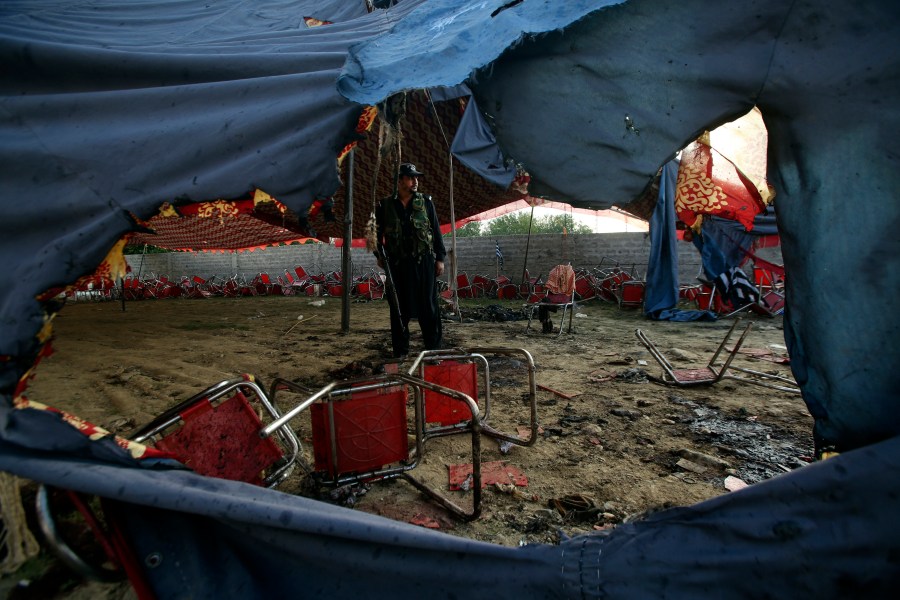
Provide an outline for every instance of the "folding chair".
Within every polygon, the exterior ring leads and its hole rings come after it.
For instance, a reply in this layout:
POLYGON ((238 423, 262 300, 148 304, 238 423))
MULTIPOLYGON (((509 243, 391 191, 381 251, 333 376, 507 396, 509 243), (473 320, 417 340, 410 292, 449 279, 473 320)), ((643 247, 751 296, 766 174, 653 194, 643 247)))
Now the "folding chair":
POLYGON ((561 335, 566 316, 569 315, 569 322, 568 333, 574 333, 575 281, 574 269, 569 265, 558 265, 551 270, 544 285, 548 292, 542 296, 534 293, 525 306, 525 310, 528 316, 528 322, 526 328, 526 334, 530 329, 536 312, 542 324, 544 333, 550 333, 552 329, 552 323, 549 318, 549 312, 557 312, 561 307, 563 311, 557 336, 561 335))
POLYGON ((598 290, 598 295, 603 299, 614 302, 618 302, 617 290, 626 282, 635 279, 633 274, 621 268, 617 262, 613 265, 609 267, 602 267, 607 258, 603 257, 599 266, 595 268, 595 280, 599 281, 598 290))
POLYGON ((257 295, 282 295, 282 285, 273 281, 267 272, 260 273, 252 280, 250 285, 255 288, 257 295))
MULTIPOLYGON (((536 398, 535 365, 532 355, 526 350, 518 348, 499 348, 477 347, 461 349, 426 350, 419 354, 408 370, 408 375, 415 375, 424 380, 462 393, 472 398, 481 410, 481 434, 500 441, 528 447, 536 443, 538 427, 536 398), (499 357, 520 357, 527 370, 527 404, 529 408, 529 436, 523 439, 517 434, 505 433, 490 425, 491 409, 491 383, 490 360, 499 357), (483 393, 479 396, 479 379, 483 393), (483 398, 483 404, 479 404, 479 398, 483 398)), ((429 389, 424 389, 422 422, 423 441, 435 437, 459 433, 469 428, 471 415, 467 405, 460 401, 429 389)))
POLYGON ((529 271, 526 269, 524 273, 524 277, 523 281, 519 286, 519 293, 522 298, 526 299, 530 299, 537 294, 543 296, 545 292, 541 275, 534 277, 531 276, 529 271))
POLYGON ((343 274, 341 271, 331 271, 325 275, 325 280, 324 291, 326 295, 336 297, 342 296, 344 287, 343 274))
POLYGON ((295 276, 294 279, 294 283, 302 287, 309 285, 312 281, 311 277, 305 270, 302 266, 299 265, 294 267, 294 272, 295 276))
POLYGON ((496 297, 501 300, 505 299, 510 300, 514 299, 518 296, 519 288, 509 280, 509 278, 503 275, 499 275, 494 281, 494 288, 496 292, 496 297))
POLYGON ((761 287, 759 301, 751 307, 753 311, 759 314, 772 317, 783 314, 786 304, 785 293, 770 289, 766 291, 761 287))
POLYGON ((160 275, 154 283, 155 288, 154 295, 157 298, 169 298, 180 297, 182 294, 182 288, 175 282, 171 280, 166 276, 160 275))
POLYGON ((139 300, 151 298, 155 298, 154 291, 146 285, 145 281, 136 276, 128 276, 123 281, 123 294, 126 300, 139 300))
MULTIPOLYGON (((333 487, 355 482, 370 482, 394 478, 402 478, 457 517, 466 521, 475 520, 481 514, 481 424, 477 403, 466 394, 402 373, 387 373, 370 378, 331 383, 308 397, 262 430, 261 436, 272 435, 305 410, 309 412, 313 451, 312 478, 320 484, 333 487), (471 436, 473 473, 472 510, 467 512, 443 494, 410 474, 424 454, 423 405, 424 390, 440 393, 463 403, 468 408, 470 427, 466 430, 471 436), (407 409, 410 388, 414 393, 412 431, 415 447, 412 452, 409 448, 409 420, 407 409)), ((293 382, 279 378, 273 382, 270 393, 274 399, 277 392, 285 390, 306 395, 307 390, 293 382)))
POLYGON ((786 305, 784 286, 784 280, 785 274, 784 267, 757 257, 752 256, 754 281, 759 293, 759 302, 751 308, 759 314, 767 316, 776 316, 783 313, 786 305))
POLYGON ((238 276, 235 274, 228 277, 222 276, 223 282, 221 285, 221 294, 225 297, 235 298, 241 294, 241 285, 238 280, 238 276))
POLYGON ((718 366, 716 362, 741 320, 736 318, 733 324, 708 363, 705 367, 692 369, 675 369, 657 347, 639 327, 635 332, 637 338, 646 348, 663 369, 662 382, 682 387, 712 384, 717 382, 724 378, 728 369, 741 347, 752 326, 752 322, 747 325, 734 347, 728 354, 723 365, 718 366))
POLYGON ((211 292, 207 288, 208 284, 206 280, 198 276, 194 276, 190 278, 186 277, 182 277, 181 282, 182 296, 189 298, 207 298, 211 296, 211 292))
POLYGON ((457 274, 457 288, 456 286, 457 297, 462 298, 475 298, 479 296, 479 290, 470 280, 467 274, 465 272, 457 274))
POLYGON ((597 289, 598 285, 593 275, 589 270, 584 269, 580 269, 576 272, 575 289, 577 297, 580 301, 585 301, 593 298, 597 296, 597 289))
POLYGON ((250 375, 239 378, 222 381, 178 404, 131 434, 130 439, 169 453, 186 466, 203 475, 246 482, 271 488, 283 481, 292 471, 300 449, 299 441, 291 429, 284 426, 277 428, 277 438, 281 443, 277 444, 274 439, 262 439, 259 434, 263 424, 250 402, 258 404, 273 421, 281 416, 275 405, 250 375))
POLYGON ((299 280, 286 268, 283 289, 284 295, 298 295, 303 293, 303 291, 307 284, 308 280, 299 280))
POLYGON ((697 305, 700 310, 708 310, 716 313, 723 318, 728 318, 747 310, 751 309, 756 304, 751 302, 742 306, 736 307, 718 291, 715 285, 704 283, 699 290, 694 296, 697 305))
MULTIPOLYGON (((261 435, 262 423, 250 402, 257 403, 275 419, 280 416, 275 406, 251 376, 245 375, 240 378, 222 381, 178 404, 133 433, 129 439, 169 453, 176 459, 199 474, 273 487, 283 481, 293 470, 300 448, 299 442, 291 429, 285 425, 274 428, 265 439, 261 435)), ((36 497, 36 513, 40 527, 49 545, 65 564, 84 577, 96 581, 120 581, 127 575, 136 591, 145 590, 140 566, 118 529, 115 502, 104 498, 99 499, 103 516, 102 520, 84 495, 72 491, 40 485, 36 497), (64 498, 79 513, 101 547, 107 563, 100 564, 76 552, 56 525, 59 507, 54 508, 55 498, 64 498)), ((153 597, 139 593, 138 597, 153 597)))
POLYGON ((355 282, 353 290, 356 297, 363 298, 370 300, 383 298, 384 294, 384 280, 381 274, 377 273, 374 269, 370 269, 367 273, 362 276, 355 282))
POLYGON ((639 308, 643 305, 646 283, 635 279, 631 279, 622 282, 616 290, 615 294, 620 308, 639 308))

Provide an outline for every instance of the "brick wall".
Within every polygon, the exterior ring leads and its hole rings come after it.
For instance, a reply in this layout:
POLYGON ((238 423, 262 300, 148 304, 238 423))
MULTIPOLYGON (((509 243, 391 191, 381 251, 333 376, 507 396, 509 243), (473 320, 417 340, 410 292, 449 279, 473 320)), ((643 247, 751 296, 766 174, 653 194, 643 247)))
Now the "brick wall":
MULTIPOLYGON (((626 269, 635 269, 641 278, 645 277, 650 247, 649 233, 640 232, 570 235, 548 234, 543 235, 464 238, 457 238, 457 270, 473 276, 477 274, 492 276, 497 274, 495 243, 499 242, 504 258, 504 265, 499 270, 515 282, 521 279, 527 251, 527 266, 531 275, 547 274, 555 265, 568 262, 578 269, 617 264, 626 269)), ((341 271, 341 249, 327 244, 305 244, 236 253, 172 253, 144 255, 130 255, 126 257, 133 273, 164 275, 176 280, 183 276, 201 276, 242 274, 249 279, 261 272, 278 275, 299 265, 310 273, 341 271)), ((700 255, 691 243, 678 243, 680 283, 695 283, 700 269, 700 255)), ((351 254, 354 276, 376 267, 374 257, 363 249, 352 249, 351 254)), ((780 247, 761 249, 758 254, 763 258, 781 264, 780 247)), ((444 241, 449 249, 450 239, 444 241)))

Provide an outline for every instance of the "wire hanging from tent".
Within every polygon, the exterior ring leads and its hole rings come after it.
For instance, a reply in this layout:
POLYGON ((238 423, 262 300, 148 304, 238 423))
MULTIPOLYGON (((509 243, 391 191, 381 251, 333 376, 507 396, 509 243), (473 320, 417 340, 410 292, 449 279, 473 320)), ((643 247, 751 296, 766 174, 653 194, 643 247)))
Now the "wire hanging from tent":
POLYGON ((445 131, 441 120, 431 95, 427 89, 422 89, 430 105, 443 138, 448 152, 449 168, 449 195, 450 209, 451 243, 450 277, 449 275, 451 295, 451 301, 454 312, 461 318, 459 303, 457 283, 457 274, 455 212, 454 192, 453 161, 450 142, 445 131))
POLYGON ((371 195, 371 210, 366 226, 365 240, 367 252, 375 252, 377 245, 377 226, 375 214, 377 202, 378 179, 383 159, 393 150, 397 160, 393 166, 393 184, 392 189, 396 194, 397 184, 397 172, 402 156, 402 148, 401 143, 403 136, 401 121, 406 114, 407 100, 405 93, 399 93, 389 98, 377 105, 379 122, 378 143, 371 195))

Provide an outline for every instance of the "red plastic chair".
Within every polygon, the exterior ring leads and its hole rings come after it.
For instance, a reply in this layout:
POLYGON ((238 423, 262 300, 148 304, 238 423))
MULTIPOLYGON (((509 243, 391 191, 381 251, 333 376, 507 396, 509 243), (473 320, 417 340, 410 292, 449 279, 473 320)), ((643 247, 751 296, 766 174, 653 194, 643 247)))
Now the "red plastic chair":
POLYGON ((273 488, 291 473, 299 451, 299 442, 289 427, 278 427, 276 438, 261 438, 260 434, 263 424, 253 405, 268 414, 269 422, 280 417, 278 410, 251 376, 222 381, 178 404, 133 433, 129 439, 170 453, 186 466, 203 475, 245 482, 273 488))
MULTIPOLYGON (((421 379, 462 393, 472 398, 482 408, 480 416, 482 434, 501 441, 523 446, 531 446, 536 442, 538 429, 536 398, 535 365, 530 352, 519 348, 457 348, 421 352, 408 370, 410 375, 418 374, 421 379), (518 390, 528 397, 524 404, 528 407, 529 415, 520 414, 515 416, 516 422, 521 423, 528 420, 530 434, 526 439, 516 434, 504 433, 491 425, 491 380, 490 363, 501 357, 514 357, 526 366, 527 381, 518 390)), ((422 414, 424 439, 458 433, 470 427, 471 413, 465 403, 434 390, 426 389, 424 393, 422 414)))
POLYGON ((474 287, 467 274, 465 272, 457 274, 457 287, 456 289, 458 298, 474 298, 478 296, 477 292, 477 288, 474 287))
POLYGON ((336 487, 351 483, 401 478, 440 504, 453 515, 467 521, 477 518, 481 512, 481 426, 478 407, 473 399, 460 392, 401 373, 389 373, 371 378, 331 383, 312 395, 296 383, 282 379, 274 380, 270 393, 273 398, 281 391, 300 393, 307 397, 282 417, 265 428, 261 435, 273 432, 304 412, 309 411, 313 453, 312 479, 322 485, 336 487), (439 392, 461 401, 467 406, 472 426, 467 431, 471 437, 474 484, 472 488, 472 509, 468 510, 461 508, 449 498, 410 473, 419 463, 425 451, 422 421, 423 393, 426 389, 439 392), (415 391, 412 433, 415 441, 415 449, 410 451, 408 434, 410 418, 407 414, 410 390, 415 391))

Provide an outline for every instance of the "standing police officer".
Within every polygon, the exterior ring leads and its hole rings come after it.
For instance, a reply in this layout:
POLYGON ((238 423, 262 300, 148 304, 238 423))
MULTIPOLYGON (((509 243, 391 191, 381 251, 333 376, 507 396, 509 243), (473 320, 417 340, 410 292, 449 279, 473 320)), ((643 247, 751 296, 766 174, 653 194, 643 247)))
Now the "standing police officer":
MULTIPOLYGON (((396 291, 399 309, 391 303, 390 312, 393 356, 399 359, 409 354, 409 320, 414 317, 418 320, 422 333, 425 350, 440 349, 442 340, 442 324, 435 283, 437 278, 443 275, 446 252, 435 209, 431 197, 418 192, 418 177, 423 175, 412 163, 404 163, 399 166, 397 191, 394 195, 381 200, 376 210, 377 234, 386 251, 390 273, 396 291)), ((379 267, 386 268, 380 255, 378 261, 379 267)))

